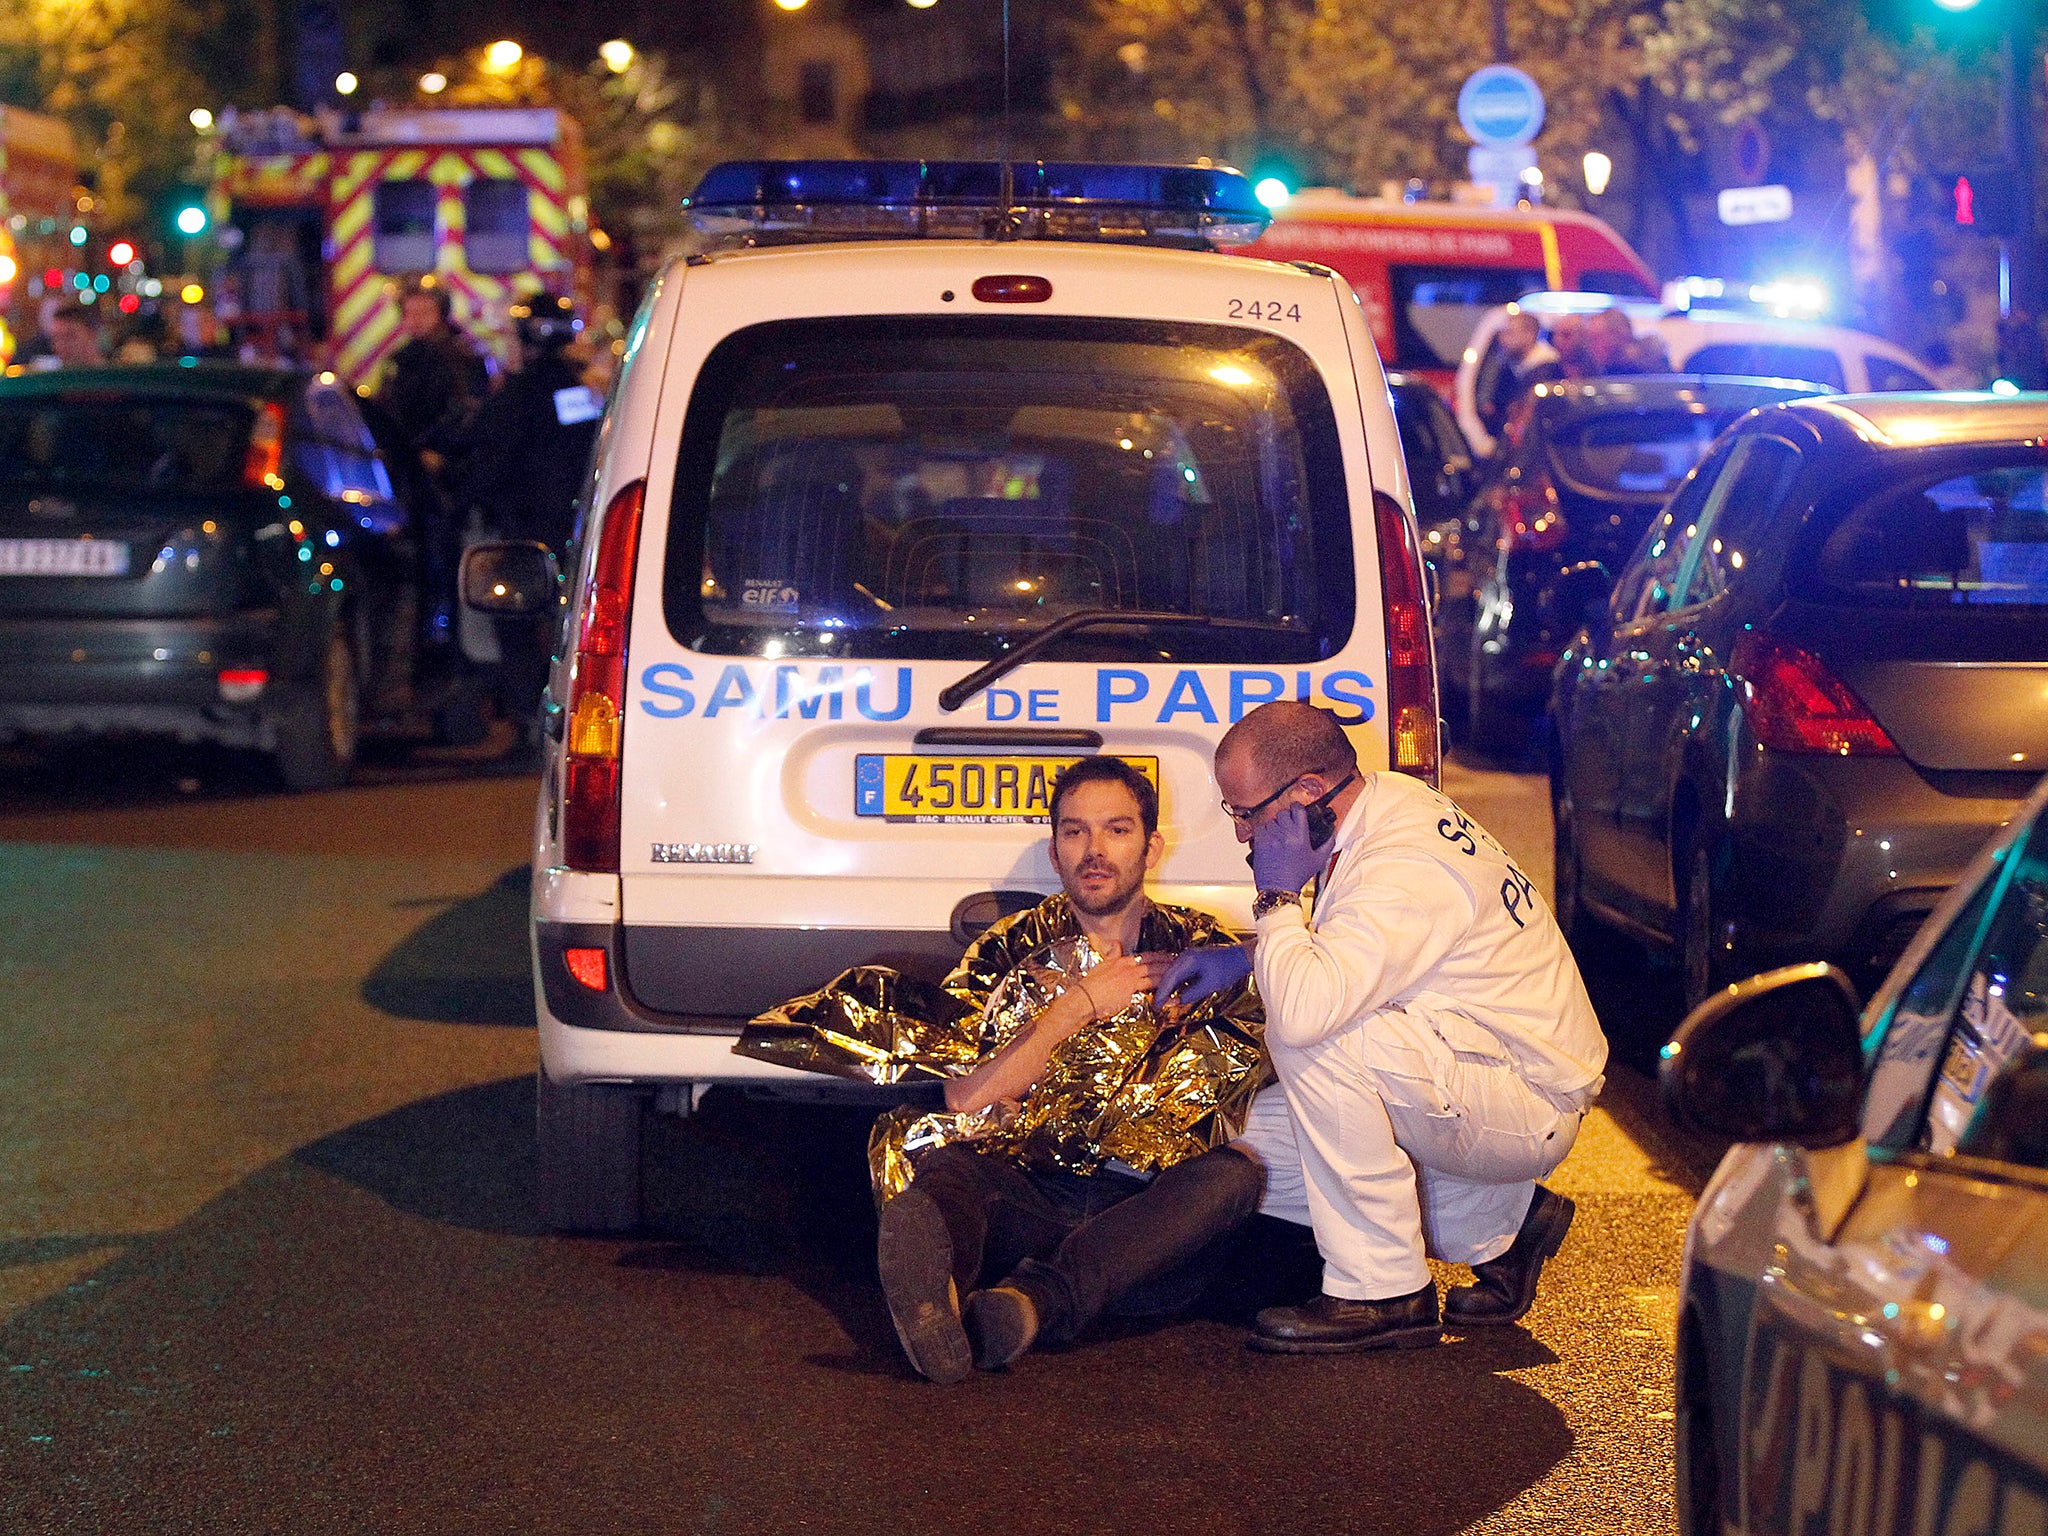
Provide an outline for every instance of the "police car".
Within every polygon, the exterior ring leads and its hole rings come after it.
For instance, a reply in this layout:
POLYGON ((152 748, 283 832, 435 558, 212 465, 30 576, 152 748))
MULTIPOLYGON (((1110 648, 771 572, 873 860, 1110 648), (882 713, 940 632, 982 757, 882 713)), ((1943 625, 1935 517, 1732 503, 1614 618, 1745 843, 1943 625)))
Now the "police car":
MULTIPOLYGON (((1214 168, 849 162, 748 162, 714 168, 689 203, 707 248, 664 269, 632 324, 595 456, 552 690, 531 902, 540 1030, 540 1176, 545 1217, 562 1228, 621 1229, 637 1220, 641 1116, 685 1112, 707 1084, 737 1081, 800 1093, 825 1081, 738 1057, 730 1047, 745 1020, 862 962, 940 976, 977 931, 1058 887, 1047 856, 1047 791, 1064 763, 1103 750, 1129 758, 1159 785, 1168 849, 1154 891, 1249 926, 1245 864, 1210 773, 1219 734, 1263 700, 1298 697, 1338 711, 1367 765, 1435 778, 1439 728, 1423 571, 1389 393, 1357 297, 1328 269, 1218 254, 1255 236, 1265 216, 1242 175, 1214 168)), ((502 610, 539 599, 538 551, 483 545, 465 567, 470 599, 502 610)))
POLYGON ((1679 1499, 1686 1536, 1731 1532, 2010 1533, 2048 1529, 2048 781, 1929 920, 1860 1020, 1843 974, 1820 964, 1766 973, 1701 1004, 1664 1052, 1666 1098, 1682 1123, 1738 1141, 1707 1186, 1686 1238, 1680 1310, 1678 1399, 1679 1499))

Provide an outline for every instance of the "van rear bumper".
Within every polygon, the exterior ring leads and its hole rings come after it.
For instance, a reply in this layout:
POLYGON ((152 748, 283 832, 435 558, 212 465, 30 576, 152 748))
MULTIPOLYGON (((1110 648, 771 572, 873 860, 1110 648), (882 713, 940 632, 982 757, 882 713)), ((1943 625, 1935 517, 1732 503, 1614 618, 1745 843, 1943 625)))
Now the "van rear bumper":
POLYGON ((854 929, 769 929, 535 922, 536 960, 542 996, 552 1017, 574 1028, 658 1034, 735 1034, 746 1021, 788 999, 822 987, 851 965, 883 964, 936 982, 958 959, 962 948, 949 931, 854 929), (570 948, 597 948, 605 952, 605 989, 587 987, 570 973, 566 956, 570 948))

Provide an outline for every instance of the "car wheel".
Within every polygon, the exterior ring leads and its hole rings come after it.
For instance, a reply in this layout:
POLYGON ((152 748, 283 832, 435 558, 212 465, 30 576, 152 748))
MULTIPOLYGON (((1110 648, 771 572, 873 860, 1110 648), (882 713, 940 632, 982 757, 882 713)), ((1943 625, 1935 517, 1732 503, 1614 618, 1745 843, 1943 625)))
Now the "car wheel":
POLYGON ((1719 920, 1714 908, 1712 857, 1703 839, 1692 846, 1687 863, 1687 873, 1680 914, 1681 940, 1681 965, 1686 1006, 1689 1011, 1728 983, 1728 971, 1719 920))
POLYGON ((288 703, 275 719, 275 763, 286 786, 296 791, 339 787, 347 782, 357 758, 361 710, 361 684, 346 623, 331 625, 321 649, 319 674, 314 688, 288 703))
POLYGON ((537 1074, 537 1195, 542 1222, 552 1229, 571 1232, 616 1233, 632 1230, 641 1219, 641 1135, 646 1099, 631 1087, 614 1084, 567 1085, 554 1082, 543 1070, 537 1074))
POLYGON ((1568 789, 1559 794, 1553 804, 1554 834, 1553 914, 1571 949, 1583 964, 1603 954, 1612 937, 1583 906, 1583 875, 1576 832, 1575 807, 1568 789))
POLYGON ((488 738, 492 721, 487 686, 479 679, 466 673, 453 679, 445 696, 434 712, 435 737, 441 745, 456 748, 465 748, 478 745, 488 738))

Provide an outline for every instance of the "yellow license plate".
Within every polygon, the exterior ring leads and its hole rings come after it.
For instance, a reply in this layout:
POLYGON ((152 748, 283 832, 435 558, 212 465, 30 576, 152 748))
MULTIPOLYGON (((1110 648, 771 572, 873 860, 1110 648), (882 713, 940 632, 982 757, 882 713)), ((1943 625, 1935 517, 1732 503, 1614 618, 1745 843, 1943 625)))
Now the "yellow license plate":
MULTIPOLYGON (((1051 788, 1060 770, 1079 758, 1074 756, 860 754, 855 760, 854 799, 856 815, 912 824, 1048 824, 1051 788)), ((1125 757, 1158 788, 1158 760, 1154 757, 1125 757)))

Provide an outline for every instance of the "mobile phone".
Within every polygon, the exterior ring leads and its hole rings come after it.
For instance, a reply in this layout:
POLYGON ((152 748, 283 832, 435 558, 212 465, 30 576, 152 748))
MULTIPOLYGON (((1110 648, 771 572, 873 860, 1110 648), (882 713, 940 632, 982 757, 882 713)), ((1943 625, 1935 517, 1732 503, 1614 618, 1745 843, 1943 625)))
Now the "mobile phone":
POLYGON ((1312 848, 1320 848, 1333 838, 1337 823, 1336 815, 1329 807, 1330 802, 1356 779, 1356 773, 1347 776, 1330 790, 1306 807, 1305 815, 1312 848))

